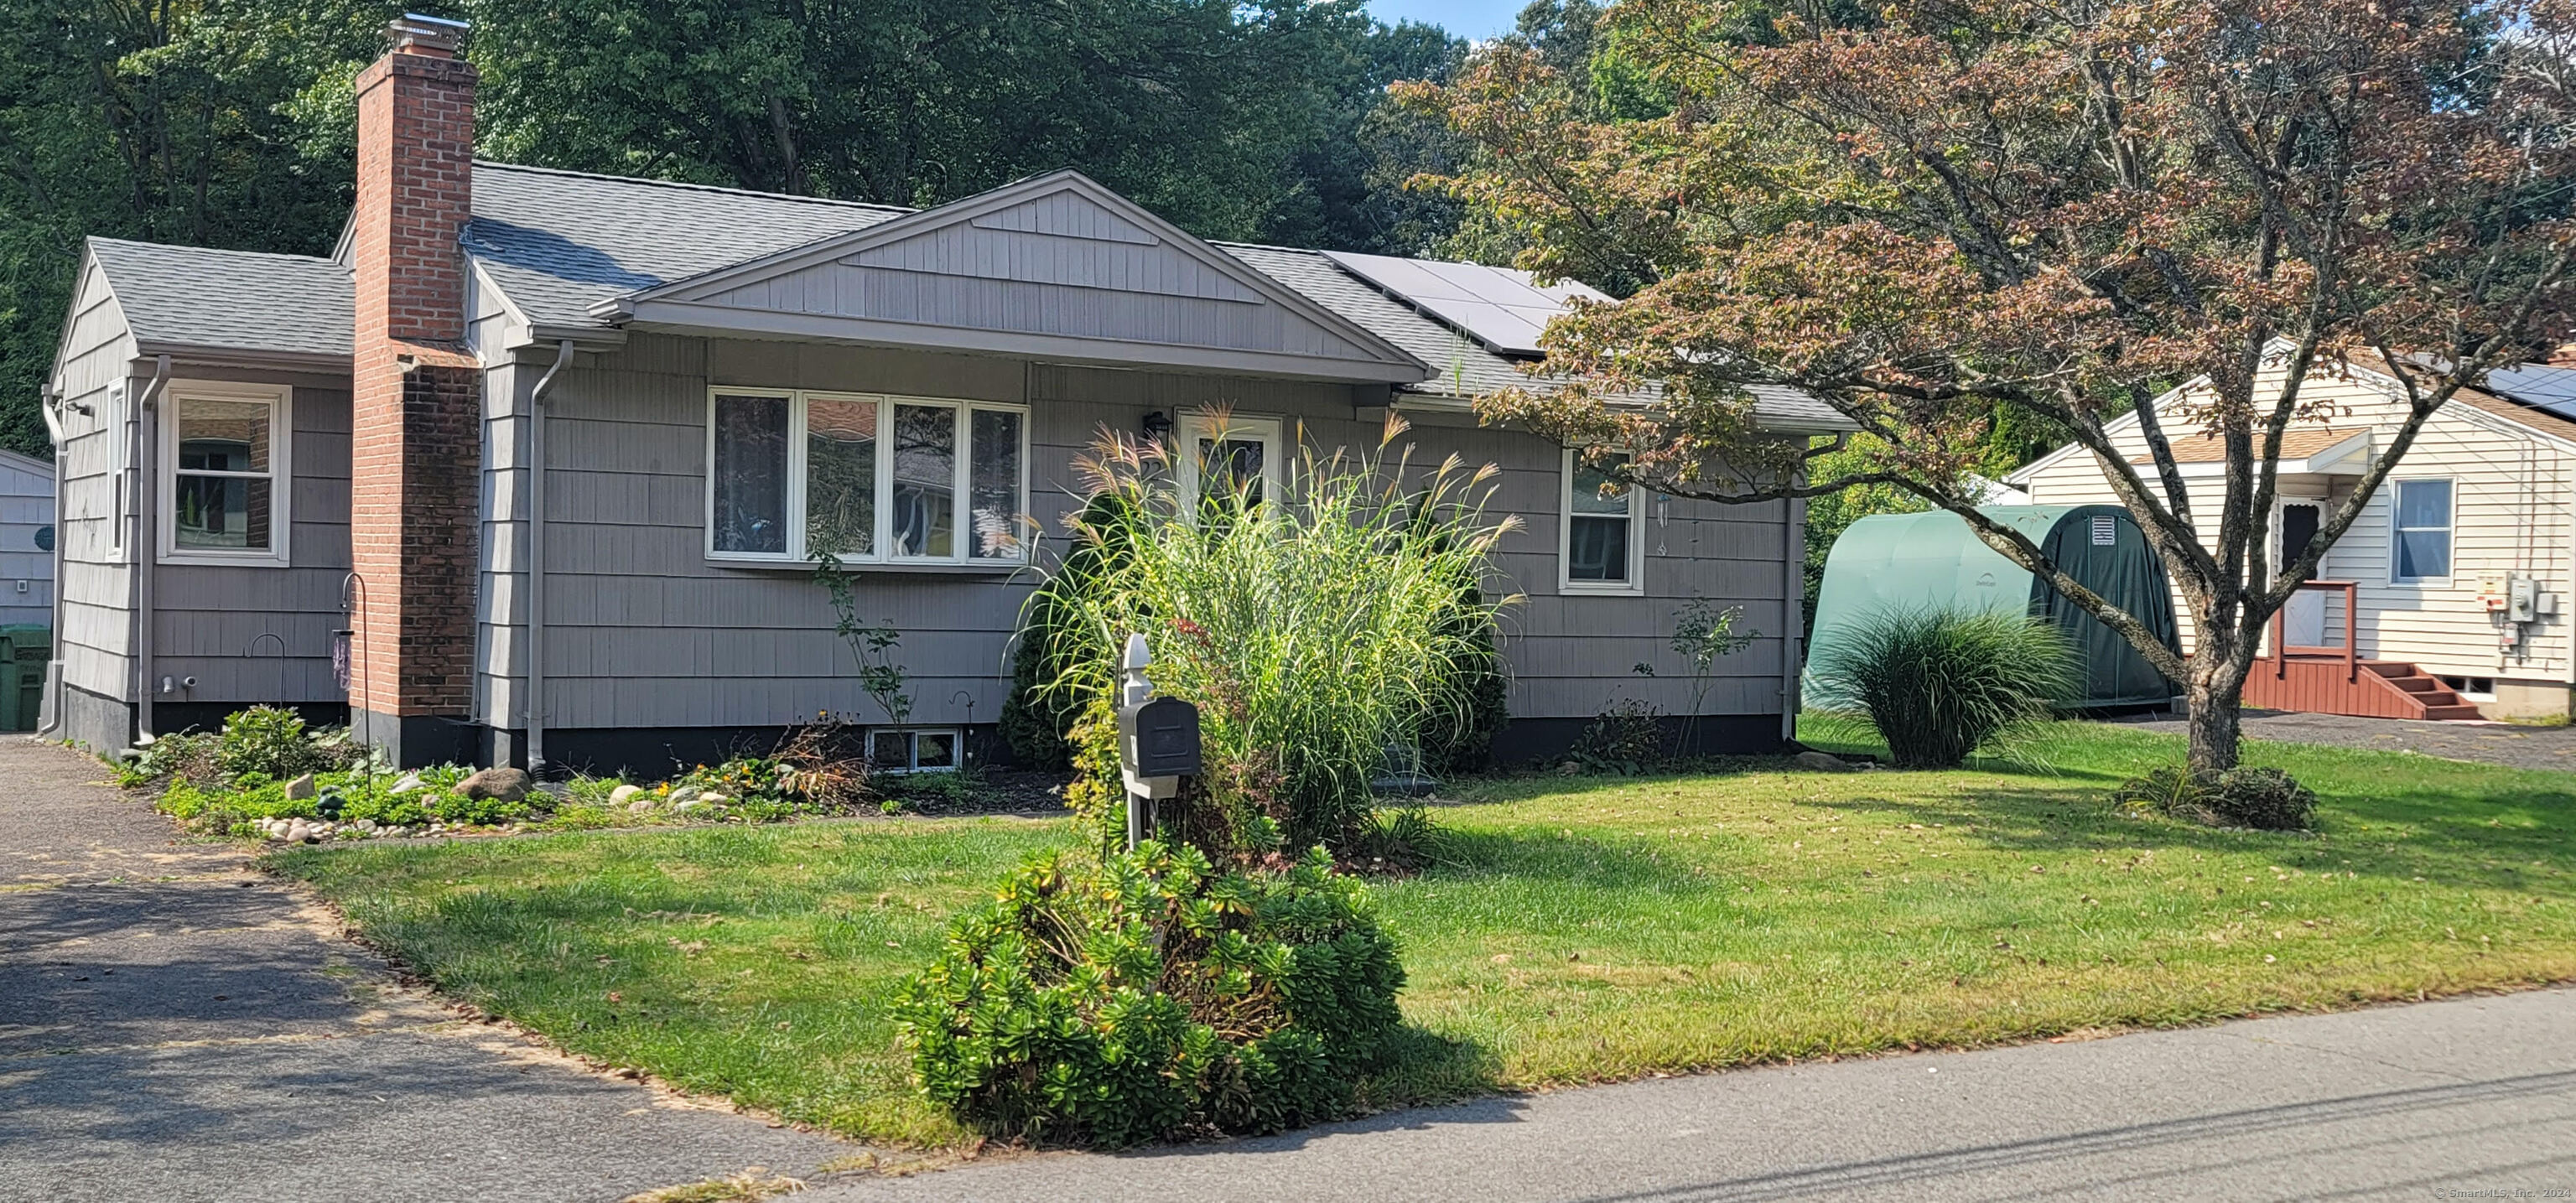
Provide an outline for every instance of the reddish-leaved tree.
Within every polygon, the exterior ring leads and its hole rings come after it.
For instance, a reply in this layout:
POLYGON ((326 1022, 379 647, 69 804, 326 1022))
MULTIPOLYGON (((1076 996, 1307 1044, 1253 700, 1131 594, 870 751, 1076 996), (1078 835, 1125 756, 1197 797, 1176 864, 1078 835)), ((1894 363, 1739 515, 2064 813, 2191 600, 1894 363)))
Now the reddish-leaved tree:
POLYGON ((1461 174, 1432 180, 1525 241, 1521 264, 1546 273, 1635 281, 1633 295, 1556 321, 1545 340, 1561 389, 1508 390, 1479 402, 1484 415, 1556 435, 1646 488, 1717 501, 1813 496, 1875 481, 1961 515, 1990 546, 2052 582, 2182 686, 2191 711, 2189 767, 2210 774, 2237 763, 2239 697, 2269 619, 2352 525, 2435 410, 2494 366, 2524 361, 2567 336, 2576 0, 2457 4, 2391 0, 1897 0, 1858 23, 1783 15, 1759 38, 1754 6, 1725 0, 1624 0, 1603 19, 1601 75, 1648 80, 1666 107, 1653 117, 1612 116, 1525 50, 1494 47, 1452 86, 1404 89, 1482 151, 1461 174), (1969 476, 2000 406, 2046 415, 2089 452, 2159 554, 2194 622, 2191 654, 2178 657, 2136 618, 2075 582, 2020 533, 1982 517, 1969 476), (2276 470, 2285 433, 2322 417, 2305 382, 2361 360, 2395 371, 2406 418, 2306 546, 2269 554, 2276 470), (1764 437, 1751 420, 1750 385, 1787 385, 1819 397, 1884 444, 1868 468, 1822 480, 1802 471, 1828 448, 1764 437), (2224 446, 2224 496, 2187 494, 2171 441, 2197 435, 2224 446), (2133 466, 2105 425, 2136 411, 2151 462, 2133 466), (2189 407, 2156 415, 2142 401, 2205 375, 2189 407))

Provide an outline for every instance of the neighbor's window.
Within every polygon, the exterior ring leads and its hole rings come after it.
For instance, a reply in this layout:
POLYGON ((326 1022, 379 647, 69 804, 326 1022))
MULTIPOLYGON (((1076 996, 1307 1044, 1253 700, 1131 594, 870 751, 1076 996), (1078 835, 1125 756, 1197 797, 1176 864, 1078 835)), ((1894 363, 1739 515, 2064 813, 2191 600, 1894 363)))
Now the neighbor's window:
POLYGON ((2399 583, 2449 578, 2450 574, 2453 515, 2453 482, 2449 480, 2417 480, 2395 482, 2392 577, 2399 583))
POLYGON ((172 385, 168 395, 162 478, 166 521, 161 546, 163 556, 246 561, 284 561, 288 391, 280 389, 172 385))
POLYGON ((869 764, 874 771, 895 773, 954 770, 959 767, 960 733, 954 729, 882 729, 871 732, 869 764))
POLYGON ((1561 556, 1563 589, 1572 592, 1637 592, 1640 586, 1640 558, 1642 526, 1638 516, 1638 489, 1612 485, 1607 469, 1626 463, 1626 456, 1616 456, 1602 464, 1586 463, 1575 450, 1565 451, 1563 477, 1565 483, 1561 556))
POLYGON ((791 390, 716 389, 710 394, 708 551, 718 559, 796 561, 827 554, 850 562, 1019 562, 1025 558, 1026 414, 1018 406, 791 390))

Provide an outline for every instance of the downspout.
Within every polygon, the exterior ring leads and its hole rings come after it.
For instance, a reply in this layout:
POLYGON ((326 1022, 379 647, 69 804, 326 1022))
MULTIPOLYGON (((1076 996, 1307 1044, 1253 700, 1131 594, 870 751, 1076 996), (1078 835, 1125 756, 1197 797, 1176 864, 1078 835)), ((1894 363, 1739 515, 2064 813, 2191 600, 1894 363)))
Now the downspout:
POLYGON ((40 737, 56 736, 63 727, 62 699, 63 653, 64 507, 63 460, 66 437, 61 410, 65 400, 50 382, 42 387, 40 410, 53 451, 56 477, 53 500, 53 547, 51 553, 51 644, 41 711, 43 719, 36 733, 40 737))
POLYGON ((545 544, 546 394, 575 351, 571 339, 559 340, 557 358, 531 389, 529 437, 529 528, 526 636, 525 643, 527 692, 526 707, 528 772, 533 779, 545 768, 544 744, 543 679, 545 544))
POLYGON ((1781 696, 1782 700, 1781 735, 1784 747, 1794 742, 1800 702, 1799 690, 1800 648, 1803 619, 1803 568, 1804 564, 1803 503, 1796 498, 1784 498, 1783 522, 1784 604, 1782 638, 1781 696))
POLYGON ((170 377, 171 357, 165 353, 156 357, 155 376, 130 412, 134 415, 136 452, 129 460, 137 474, 137 524, 133 550, 137 560, 132 646, 135 658, 137 746, 147 745, 158 738, 154 731, 153 628, 154 578, 158 533, 154 520, 157 506, 157 405, 170 377))

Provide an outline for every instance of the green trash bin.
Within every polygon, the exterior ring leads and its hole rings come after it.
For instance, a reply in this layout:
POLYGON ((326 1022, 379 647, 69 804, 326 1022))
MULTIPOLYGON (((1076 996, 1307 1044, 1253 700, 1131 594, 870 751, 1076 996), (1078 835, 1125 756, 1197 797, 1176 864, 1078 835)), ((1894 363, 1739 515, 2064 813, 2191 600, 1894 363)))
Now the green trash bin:
POLYGON ((33 731, 41 719, 42 698, 51 651, 51 628, 42 624, 0 625, 0 731, 33 731))

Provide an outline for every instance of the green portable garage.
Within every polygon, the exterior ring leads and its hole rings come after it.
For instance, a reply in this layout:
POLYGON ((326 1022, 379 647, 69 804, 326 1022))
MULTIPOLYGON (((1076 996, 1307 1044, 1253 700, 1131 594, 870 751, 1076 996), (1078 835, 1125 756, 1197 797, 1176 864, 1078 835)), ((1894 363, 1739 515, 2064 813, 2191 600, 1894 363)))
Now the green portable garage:
MULTIPOLYGON (((1861 617, 1884 610, 1963 608, 2006 610, 2052 621, 2075 646, 2084 676, 2081 696, 2067 700, 2069 709, 2095 709, 2167 704, 2177 690, 2120 636, 2072 604, 2048 584, 1989 547, 1955 513, 1935 512, 1867 516, 1839 536, 1827 558, 1809 645, 1809 663, 1825 659, 1861 617)), ((2024 533, 2076 580, 2141 619, 2172 649, 2179 644, 2168 577, 2131 516, 2118 505, 1980 507, 1981 514, 2024 533)))

